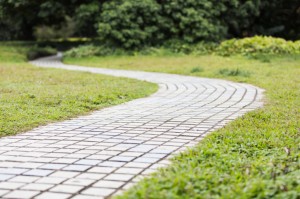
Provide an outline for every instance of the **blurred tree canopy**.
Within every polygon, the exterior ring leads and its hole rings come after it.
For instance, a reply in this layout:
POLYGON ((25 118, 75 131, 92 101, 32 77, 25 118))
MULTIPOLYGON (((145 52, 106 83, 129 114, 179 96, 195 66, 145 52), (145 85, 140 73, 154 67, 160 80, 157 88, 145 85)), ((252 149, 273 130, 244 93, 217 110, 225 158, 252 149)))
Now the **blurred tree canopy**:
POLYGON ((94 27, 97 17, 101 11, 99 9, 103 1, 91 0, 66 0, 62 1, 48 0, 0 0, 0 39, 4 40, 15 39, 20 39, 29 40, 34 38, 34 34, 35 28, 49 26, 55 31, 66 26, 66 23, 71 19, 76 25, 75 33, 80 36, 96 36, 96 30, 94 27))
POLYGON ((46 0, 0 0, 0 40, 10 40, 15 39, 30 40, 36 37, 44 39, 59 37, 75 36, 84 37, 96 37, 105 42, 126 48, 135 48, 147 45, 158 45, 167 40, 173 39, 191 43, 202 41, 220 41, 227 38, 257 35, 269 35, 283 37, 287 39, 300 39, 300 0, 294 0, 84 0, 66 0, 62 1, 46 0))

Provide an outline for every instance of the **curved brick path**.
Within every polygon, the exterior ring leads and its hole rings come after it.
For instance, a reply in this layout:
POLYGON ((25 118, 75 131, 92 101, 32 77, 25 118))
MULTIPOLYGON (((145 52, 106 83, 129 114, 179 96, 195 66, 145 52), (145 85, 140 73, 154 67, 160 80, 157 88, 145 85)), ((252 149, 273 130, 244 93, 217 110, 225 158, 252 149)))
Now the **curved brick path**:
POLYGON ((40 127, 19 135, 0 139, 0 198, 45 198, 49 199, 72 198, 86 198, 90 199, 107 197, 129 187, 143 176, 149 174, 158 167, 168 164, 167 158, 172 154, 183 150, 187 147, 195 145, 208 133, 222 127, 228 122, 240 116, 249 111, 262 106, 262 89, 246 84, 235 83, 227 81, 157 73, 115 70, 94 68, 65 65, 60 62, 58 56, 41 59, 32 62, 32 64, 43 67, 58 68, 134 78, 159 84, 160 90, 150 97, 136 100, 120 105, 96 111, 90 115, 77 118, 40 127))

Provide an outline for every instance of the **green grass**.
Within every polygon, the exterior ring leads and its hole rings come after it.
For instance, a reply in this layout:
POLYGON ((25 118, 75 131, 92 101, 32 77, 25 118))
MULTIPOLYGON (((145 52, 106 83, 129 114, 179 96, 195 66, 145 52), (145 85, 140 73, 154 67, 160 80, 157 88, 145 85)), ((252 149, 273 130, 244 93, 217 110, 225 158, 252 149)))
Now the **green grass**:
POLYGON ((250 83, 260 87, 266 89, 265 107, 249 113, 208 136, 197 146, 173 158, 173 164, 167 168, 161 170, 143 181, 118 198, 147 198, 151 199, 196 198, 210 199, 221 198, 238 198, 242 199, 251 198, 282 198, 300 199, 300 193, 300 59, 300 55, 282 56, 263 56, 263 58, 248 58, 239 56, 231 57, 223 57, 212 55, 200 56, 180 55, 172 56, 139 56, 76 58, 66 58, 65 62, 69 63, 99 67, 140 70, 171 73, 226 79, 234 81, 250 83), (196 70, 197 66, 202 68, 201 72, 196 70))
POLYGON ((21 45, 17 43, 0 43, 0 137, 19 133, 47 123, 62 120, 79 115, 85 114, 93 110, 122 103, 134 99, 144 97, 156 91, 158 86, 145 82, 122 78, 117 78, 101 75, 87 73, 64 71, 53 69, 45 69, 34 67, 26 63, 26 53, 32 45, 21 45))

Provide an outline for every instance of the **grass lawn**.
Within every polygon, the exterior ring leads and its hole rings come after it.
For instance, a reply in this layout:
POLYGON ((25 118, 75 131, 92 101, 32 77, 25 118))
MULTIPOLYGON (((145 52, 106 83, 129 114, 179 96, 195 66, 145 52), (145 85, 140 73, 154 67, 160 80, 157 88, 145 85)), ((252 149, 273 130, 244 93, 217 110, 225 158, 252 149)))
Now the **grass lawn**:
POLYGON ((15 43, 0 43, 0 136, 13 135, 33 128, 37 126, 87 113, 92 110, 122 103, 137 98, 144 97, 156 91, 157 87, 155 84, 123 78, 117 78, 86 73, 56 70, 57 69, 43 69, 32 66, 26 63, 25 55, 30 46, 22 46, 15 43))
POLYGON ((300 198, 300 56, 264 56, 253 59, 239 56, 231 57, 222 57, 214 55, 197 56, 187 55, 171 55, 169 56, 121 56, 81 58, 66 58, 64 62, 80 65, 99 67, 140 70, 171 73, 226 79, 239 82, 247 82, 266 89, 266 102, 264 108, 251 112, 231 123, 224 128, 206 137, 198 146, 191 149, 173 159, 173 164, 167 168, 161 170, 143 181, 119 198, 151 198, 155 199, 162 198, 200 198, 206 199, 223 198, 300 198))

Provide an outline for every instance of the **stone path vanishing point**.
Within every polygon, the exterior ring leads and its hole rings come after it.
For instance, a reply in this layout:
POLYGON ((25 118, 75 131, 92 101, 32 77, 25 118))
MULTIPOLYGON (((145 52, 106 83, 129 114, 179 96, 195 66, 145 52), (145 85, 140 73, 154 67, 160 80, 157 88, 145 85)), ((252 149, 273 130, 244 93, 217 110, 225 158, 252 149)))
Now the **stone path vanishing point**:
POLYGON ((153 82, 159 84, 159 91, 149 97, 135 100, 124 104, 96 111, 87 116, 82 116, 72 119, 43 126, 21 134, 0 139, 0 198, 14 198, 63 199, 68 198, 83 199, 104 198, 109 197, 126 189, 159 167, 167 165, 170 156, 196 144, 207 134, 222 127, 227 123, 248 112, 262 106, 263 90, 251 85, 220 80, 168 74, 83 67, 62 64, 58 55, 30 62, 36 66, 79 71, 84 71, 121 77, 126 77, 153 82))

